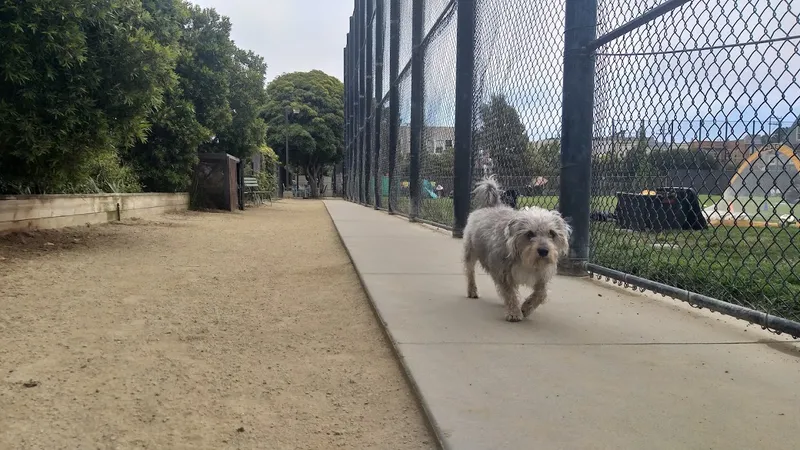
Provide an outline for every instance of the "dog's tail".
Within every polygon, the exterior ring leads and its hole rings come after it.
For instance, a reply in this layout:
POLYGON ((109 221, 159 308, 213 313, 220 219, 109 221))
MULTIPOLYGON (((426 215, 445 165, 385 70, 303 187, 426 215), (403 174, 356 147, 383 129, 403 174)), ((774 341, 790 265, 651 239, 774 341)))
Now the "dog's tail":
POLYGON ((493 207, 498 206, 502 204, 502 196, 503 192, 493 175, 478 182, 476 187, 473 191, 474 198, 477 209, 493 207))

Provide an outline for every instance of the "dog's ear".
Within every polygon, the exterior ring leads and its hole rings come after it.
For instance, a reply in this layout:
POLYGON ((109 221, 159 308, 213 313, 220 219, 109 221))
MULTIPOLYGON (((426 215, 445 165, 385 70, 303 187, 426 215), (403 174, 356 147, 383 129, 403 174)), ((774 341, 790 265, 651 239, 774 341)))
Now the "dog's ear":
POLYGON ((520 221, 517 219, 511 219, 506 225, 504 229, 504 233, 506 240, 506 245, 508 252, 508 257, 513 257, 517 252, 517 234, 519 233, 520 221))
POLYGON ((517 233, 519 229, 520 220, 515 218, 508 221, 504 229, 504 233, 506 238, 514 237, 517 233))
POLYGON ((555 240, 561 252, 565 256, 567 256, 569 252, 569 242, 572 231, 572 228, 568 222, 559 213, 554 211, 554 225, 555 240))

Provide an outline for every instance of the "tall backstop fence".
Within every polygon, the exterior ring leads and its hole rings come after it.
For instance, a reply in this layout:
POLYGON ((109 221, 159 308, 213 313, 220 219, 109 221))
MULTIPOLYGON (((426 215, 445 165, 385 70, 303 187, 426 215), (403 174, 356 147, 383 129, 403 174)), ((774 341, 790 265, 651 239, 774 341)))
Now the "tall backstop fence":
POLYGON ((573 227, 570 256, 561 263, 565 274, 605 276, 633 289, 647 289, 753 322, 773 330, 800 336, 800 42, 800 11, 792 0, 356 0, 344 55, 346 152, 343 167, 343 194, 348 200, 449 229, 460 238, 471 208, 471 192, 477 179, 493 175, 507 191, 507 202, 516 208, 535 207, 558 209, 573 227))

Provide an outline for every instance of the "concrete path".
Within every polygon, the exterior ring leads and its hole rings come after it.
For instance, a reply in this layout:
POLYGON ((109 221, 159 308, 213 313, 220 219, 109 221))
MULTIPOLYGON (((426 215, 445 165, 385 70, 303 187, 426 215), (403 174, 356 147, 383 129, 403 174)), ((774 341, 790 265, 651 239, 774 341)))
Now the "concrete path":
POLYGON ((800 449, 800 355, 797 344, 720 315, 694 310, 679 302, 639 294, 589 279, 558 278, 552 285, 550 299, 528 320, 513 325, 503 320, 503 309, 489 276, 479 275, 480 300, 467 299, 460 261, 461 242, 443 232, 344 201, 330 200, 325 203, 344 243, 446 449, 580 449, 640 449, 653 450, 700 449, 800 449))

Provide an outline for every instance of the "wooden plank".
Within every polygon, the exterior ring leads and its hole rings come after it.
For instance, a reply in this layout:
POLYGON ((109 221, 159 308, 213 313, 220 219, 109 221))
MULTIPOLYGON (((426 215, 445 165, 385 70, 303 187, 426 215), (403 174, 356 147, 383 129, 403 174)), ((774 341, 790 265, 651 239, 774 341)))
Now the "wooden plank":
POLYGON ((189 193, 155 193, 153 194, 110 194, 78 196, 74 195, 60 196, 56 195, 40 196, 8 197, 0 197, 0 231, 9 231, 42 228, 56 228, 108 222, 117 219, 117 205, 119 205, 121 217, 141 217, 160 214, 170 211, 188 210, 189 204, 189 193))

